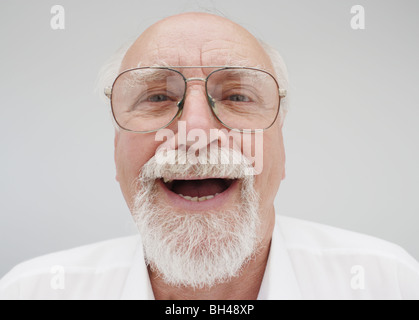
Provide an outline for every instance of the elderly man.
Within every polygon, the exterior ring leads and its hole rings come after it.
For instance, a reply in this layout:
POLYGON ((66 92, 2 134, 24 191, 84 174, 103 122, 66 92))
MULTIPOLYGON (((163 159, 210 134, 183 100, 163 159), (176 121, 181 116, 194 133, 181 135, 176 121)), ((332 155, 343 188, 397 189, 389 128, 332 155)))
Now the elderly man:
POLYGON ((242 27, 222 17, 201 13, 188 13, 167 18, 148 28, 113 65, 118 65, 118 71, 105 91, 110 100, 116 126, 115 141, 115 158, 118 181, 141 235, 104 242, 42 257, 17 266, 0 282, 0 298, 159 299, 344 299, 419 298, 419 264, 400 248, 381 240, 317 224, 276 216, 273 203, 281 181, 285 175, 285 154, 281 130, 287 106, 287 77, 285 67, 280 57, 273 49, 259 41, 242 27))

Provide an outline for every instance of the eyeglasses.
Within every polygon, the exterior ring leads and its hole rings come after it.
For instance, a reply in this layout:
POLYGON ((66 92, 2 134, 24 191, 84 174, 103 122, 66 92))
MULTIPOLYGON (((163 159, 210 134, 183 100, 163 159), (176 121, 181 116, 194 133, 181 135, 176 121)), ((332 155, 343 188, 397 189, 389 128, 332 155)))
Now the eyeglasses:
POLYGON ((205 83, 206 98, 213 114, 226 128, 241 132, 254 132, 270 128, 277 119, 280 108, 280 100, 287 95, 286 89, 281 89, 273 75, 266 71, 260 69, 248 67, 218 67, 198 66, 196 67, 141 67, 127 70, 118 75, 112 86, 105 88, 105 95, 110 99, 113 116, 118 126, 124 130, 139 133, 148 133, 157 131, 170 125, 176 118, 181 116, 185 102, 187 83, 194 81, 201 81, 205 83), (215 68, 206 78, 187 78, 177 70, 186 68, 215 68))

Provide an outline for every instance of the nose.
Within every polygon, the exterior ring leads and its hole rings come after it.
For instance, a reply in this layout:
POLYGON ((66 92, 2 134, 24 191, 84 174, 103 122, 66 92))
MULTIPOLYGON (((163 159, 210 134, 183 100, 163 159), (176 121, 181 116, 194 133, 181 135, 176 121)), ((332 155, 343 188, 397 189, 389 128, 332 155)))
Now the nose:
POLYGON ((205 79, 197 78, 187 79, 187 85, 185 97, 183 103, 183 107, 182 112, 178 120, 186 122, 186 128, 187 132, 196 129, 204 130, 209 132, 210 129, 217 129, 222 127, 221 123, 217 120, 212 111, 206 94, 205 85, 205 79))
POLYGON ((182 146, 187 149, 192 146, 198 149, 205 148, 214 143, 218 144, 220 147, 224 145, 226 139, 221 139, 220 134, 221 136, 225 133, 219 133, 218 135, 211 133, 211 129, 225 129, 215 116, 211 110, 211 107, 207 98, 205 86, 205 79, 197 78, 191 78, 186 80, 187 84, 185 97, 182 104, 182 111, 177 121, 171 125, 176 133, 169 145, 173 148, 180 148, 182 146))

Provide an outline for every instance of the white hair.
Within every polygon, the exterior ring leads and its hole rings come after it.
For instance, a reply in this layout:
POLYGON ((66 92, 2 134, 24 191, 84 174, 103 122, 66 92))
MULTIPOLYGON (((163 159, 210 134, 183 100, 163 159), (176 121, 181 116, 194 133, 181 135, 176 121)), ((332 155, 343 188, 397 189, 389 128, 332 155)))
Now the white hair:
MULTIPOLYGON (((121 71, 120 69, 123 60, 128 50, 136 39, 127 42, 118 49, 104 65, 99 72, 96 89, 100 93, 101 98, 105 100, 104 92, 104 88, 112 86, 113 82, 121 71)), ((287 67, 283 59, 278 51, 270 45, 258 38, 258 41, 269 57, 272 63, 276 75, 276 79, 281 89, 286 89, 288 92, 286 97, 281 99, 280 113, 283 118, 288 111, 289 105, 289 84, 287 67)))
POLYGON ((128 41, 124 44, 110 57, 100 69, 96 83, 96 90, 95 90, 103 101, 107 101, 104 93, 104 89, 111 86, 120 72, 121 65, 124 58, 128 50, 132 45, 134 43, 135 39, 128 41))
POLYGON ((288 71, 285 62, 279 52, 273 47, 262 40, 258 38, 258 40, 262 47, 268 55, 270 59, 276 74, 276 78, 278 82, 279 88, 287 90, 287 96, 281 99, 281 103, 280 110, 282 116, 285 116, 288 111, 289 105, 289 82, 288 71))

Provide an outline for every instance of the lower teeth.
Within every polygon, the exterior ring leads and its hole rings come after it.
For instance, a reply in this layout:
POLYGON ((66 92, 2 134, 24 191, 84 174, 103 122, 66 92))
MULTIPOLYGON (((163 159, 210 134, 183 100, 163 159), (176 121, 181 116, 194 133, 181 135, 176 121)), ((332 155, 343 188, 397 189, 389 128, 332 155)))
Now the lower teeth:
POLYGON ((195 197, 185 196, 181 194, 178 195, 180 196, 187 200, 194 202, 200 202, 212 199, 213 198, 219 194, 219 193, 214 194, 216 195, 211 195, 200 197, 195 197))

